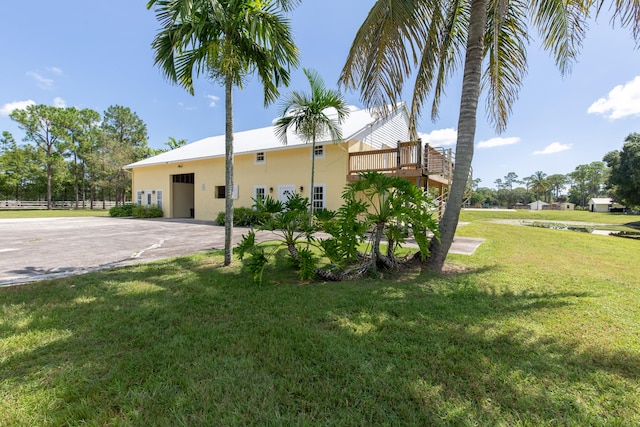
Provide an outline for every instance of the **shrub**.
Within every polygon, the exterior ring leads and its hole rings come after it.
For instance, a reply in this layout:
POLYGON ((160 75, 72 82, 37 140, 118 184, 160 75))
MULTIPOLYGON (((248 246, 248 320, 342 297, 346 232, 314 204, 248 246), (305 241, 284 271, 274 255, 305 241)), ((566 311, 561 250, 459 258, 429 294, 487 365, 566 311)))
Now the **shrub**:
POLYGON ((401 247, 412 234, 419 247, 420 258, 424 261, 428 255, 430 236, 438 237, 437 223, 434 217, 433 204, 423 189, 400 177, 389 177, 377 172, 360 173, 360 180, 348 184, 343 194, 343 204, 338 211, 320 210, 315 212, 315 225, 309 226, 309 200, 297 194, 282 203, 267 197, 264 201, 256 202, 255 211, 268 213, 269 218, 258 226, 258 230, 273 232, 279 245, 269 252, 264 249, 269 242, 256 242, 254 230, 250 230, 234 251, 242 260, 246 254, 250 256, 244 263, 256 283, 261 283, 265 265, 273 258, 278 246, 286 246, 299 271, 299 278, 303 281, 311 280, 317 276, 327 280, 342 280, 360 277, 369 272, 375 273, 378 269, 393 270, 399 266, 396 249, 401 247), (331 264, 319 268, 320 261, 311 250, 311 246, 319 248, 331 264), (365 254, 358 252, 368 230, 372 230, 371 243, 367 245, 365 254), (332 237, 317 240, 313 234, 320 229, 332 237), (382 238, 386 236, 387 250, 385 255, 380 249, 382 238), (306 249, 299 246, 306 241, 306 249))
POLYGON ((134 206, 132 211, 132 215, 136 218, 155 218, 163 216, 163 212, 161 208, 159 208, 155 205, 150 205, 148 206, 134 206))
POLYGON ((109 209, 109 215, 112 217, 124 217, 133 216, 133 212, 134 206, 133 204, 125 204, 123 205, 115 206, 109 209))
POLYGON ((224 225, 225 221, 225 212, 219 212, 217 215, 215 220, 216 224, 220 225, 224 225))
MULTIPOLYGON (((242 227, 249 226, 256 226, 262 224, 270 216, 263 212, 257 211, 252 208, 243 207, 234 208, 234 216, 233 225, 242 227)), ((215 220, 218 225, 224 225, 225 221, 225 212, 219 212, 215 220)))
POLYGON ((243 235, 240 244, 233 250, 242 261, 247 254, 248 258, 243 264, 252 275, 255 283, 262 284, 262 274, 267 263, 272 259, 279 248, 283 246, 287 248, 291 257, 298 268, 301 280, 311 280, 315 274, 317 260, 309 249, 298 249, 297 245, 303 240, 310 242, 313 230, 309 228, 309 219, 308 212, 309 200, 297 194, 282 203, 268 197, 263 201, 257 202, 255 208, 259 218, 267 218, 258 224, 258 230, 274 232, 277 237, 275 241, 279 244, 265 252, 265 247, 273 242, 256 243, 255 233, 252 228, 247 235, 243 235))

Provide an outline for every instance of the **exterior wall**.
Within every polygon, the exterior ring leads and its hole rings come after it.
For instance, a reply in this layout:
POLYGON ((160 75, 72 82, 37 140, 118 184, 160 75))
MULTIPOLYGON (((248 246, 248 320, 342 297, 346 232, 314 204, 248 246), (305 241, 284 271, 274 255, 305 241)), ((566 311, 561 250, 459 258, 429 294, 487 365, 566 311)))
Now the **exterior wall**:
POLYGON ((528 204, 530 210, 543 210, 545 205, 546 207, 548 204, 544 202, 540 201, 536 201, 528 204))
POLYGON ((171 217, 171 178, 167 172, 167 168, 164 164, 159 166, 151 166, 132 171, 132 200, 134 204, 137 203, 137 191, 144 191, 145 193, 142 198, 142 204, 146 206, 147 196, 149 190, 156 192, 152 196, 152 204, 157 204, 157 191, 161 189, 163 196, 162 206, 165 217, 171 217))
POLYGON ((609 205, 599 204, 591 204, 589 210, 592 212, 609 212, 609 205))
MULTIPOLYGON (((225 183, 224 157, 204 160, 140 167, 133 170, 133 194, 141 190, 163 190, 163 208, 165 217, 188 217, 185 207, 189 200, 176 200, 174 196, 181 199, 188 198, 172 181, 172 174, 194 174, 193 197, 194 218, 202 220, 214 220, 218 213, 225 210, 225 197, 217 197, 216 187, 223 187, 225 183)), ((234 207, 252 207, 255 186, 265 186, 267 195, 278 199, 278 185, 293 185, 296 192, 305 197, 310 197, 311 162, 311 144, 306 146, 265 152, 265 163, 257 164, 255 153, 237 154, 234 160, 234 183, 237 188, 237 197, 234 201, 234 207)), ((324 187, 326 208, 335 210, 341 206, 341 195, 346 182, 347 168, 347 144, 324 145, 324 157, 316 157, 314 185, 324 187)))
MULTIPOLYGON (((380 149, 380 147, 375 147, 362 141, 357 140, 353 140, 349 142, 349 149, 348 147, 349 152, 354 152, 369 151, 377 149, 380 149)), ((390 148, 386 146, 385 146, 382 148, 390 148)))
POLYGON ((602 212, 606 213, 610 212, 610 208, 613 209, 622 209, 625 207, 617 203, 607 204, 602 204, 590 203, 589 206, 589 210, 592 212, 602 212))
MULTIPOLYGON (((311 162, 311 155, 312 145, 307 146, 266 152, 264 164, 255 164, 255 153, 236 156, 234 175, 239 193, 235 206, 252 206, 255 186, 264 186, 268 196, 278 199, 278 185, 293 185, 297 193, 304 197, 310 198, 311 162)), ((346 181, 348 157, 345 144, 330 144, 324 146, 324 157, 316 157, 314 185, 318 186, 325 185, 325 196, 326 208, 336 210, 341 204, 341 195, 346 181)))
POLYGON ((398 141, 409 141, 410 137, 409 132, 409 120, 408 111, 404 107, 398 110, 390 117, 385 120, 379 120, 370 124, 367 128, 363 129, 352 138, 362 141, 374 149, 390 148, 395 146, 398 141))

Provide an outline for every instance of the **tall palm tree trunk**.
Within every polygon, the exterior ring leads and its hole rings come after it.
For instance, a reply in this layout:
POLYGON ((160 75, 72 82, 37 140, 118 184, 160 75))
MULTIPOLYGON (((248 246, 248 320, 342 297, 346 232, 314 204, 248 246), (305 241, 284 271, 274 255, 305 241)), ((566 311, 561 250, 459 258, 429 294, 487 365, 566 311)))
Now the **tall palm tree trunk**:
POLYGON ((487 0, 472 0, 470 14, 469 34, 467 42, 458 126, 458 135, 456 147, 456 160, 452 183, 445 211, 439 226, 440 240, 432 239, 430 246, 430 256, 427 263, 433 271, 441 272, 447 255, 452 243, 457 226, 467 184, 474 150, 477 108, 480 94, 481 72, 484 44, 483 42, 487 18, 487 0))
POLYGON ((228 77, 225 80, 225 112, 226 116, 225 133, 225 237, 224 260, 224 265, 227 266, 231 264, 232 258, 232 244, 233 222, 233 118, 232 114, 233 110, 232 89, 232 79, 228 77))

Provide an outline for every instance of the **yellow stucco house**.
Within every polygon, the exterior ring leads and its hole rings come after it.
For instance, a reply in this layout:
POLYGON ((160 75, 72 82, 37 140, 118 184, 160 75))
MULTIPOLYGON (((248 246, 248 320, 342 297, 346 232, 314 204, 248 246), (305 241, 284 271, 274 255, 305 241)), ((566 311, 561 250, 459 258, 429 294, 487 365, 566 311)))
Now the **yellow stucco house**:
MULTIPOLYGON (((338 209, 342 203, 341 195, 346 183, 357 178, 358 171, 374 170, 406 177, 424 188, 437 186, 443 194, 450 183, 453 166, 450 150, 436 149, 420 142, 398 142, 409 141, 409 119, 406 107, 401 104, 383 116, 372 110, 353 110, 342 126, 344 142, 336 144, 329 140, 317 140, 314 154, 311 147, 293 133, 288 133, 288 144, 284 145, 275 135, 273 126, 234 133, 234 206, 252 207, 253 199, 269 195, 276 199, 285 200, 289 195, 297 193, 312 200, 316 208, 338 209), (310 187, 311 155, 315 155, 315 177, 313 192, 310 187)), ((140 205, 157 205, 162 208, 166 218, 194 218, 202 220, 212 220, 225 209, 225 135, 203 139, 164 153, 125 166, 132 174, 133 203, 140 205)))

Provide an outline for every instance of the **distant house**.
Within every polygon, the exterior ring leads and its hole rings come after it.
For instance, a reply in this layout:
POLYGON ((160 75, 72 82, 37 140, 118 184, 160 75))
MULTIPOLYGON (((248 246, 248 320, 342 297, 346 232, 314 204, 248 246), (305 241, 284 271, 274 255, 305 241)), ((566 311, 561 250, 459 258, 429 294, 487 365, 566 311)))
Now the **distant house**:
POLYGON ((620 210, 624 209, 624 206, 618 203, 613 202, 612 198, 593 198, 589 200, 589 212, 609 212, 614 209, 616 210, 620 210))
MULTIPOLYGON (((403 177, 426 189, 436 188, 439 194, 447 194, 454 168, 452 150, 432 147, 419 141, 399 142, 409 140, 409 112, 403 104, 385 115, 378 115, 375 110, 353 110, 342 126, 344 142, 334 144, 328 136, 319 139, 312 154, 310 145, 291 132, 288 136, 288 144, 284 145, 275 135, 273 126, 234 133, 234 177, 233 196, 235 207, 251 207, 256 199, 262 199, 267 196, 283 201, 297 193, 310 199, 316 209, 338 209, 342 202, 341 195, 347 182, 359 180, 358 172, 376 170, 389 175, 403 177), (309 186, 312 155, 315 157, 315 180, 313 190, 309 186)), ((225 135, 220 135, 203 139, 161 154, 125 166, 132 174, 132 183, 135 205, 160 205, 166 218, 194 217, 203 220, 212 220, 225 209, 225 135)))
POLYGON ((544 210, 574 210, 575 208, 575 204, 567 202, 563 202, 561 203, 554 203, 543 205, 542 208, 544 210))
POLYGON ((545 205, 546 206, 549 204, 547 203, 539 200, 528 204, 527 206, 529 206, 529 210, 543 210, 545 205))
POLYGON ((575 205, 574 203, 566 202, 562 202, 557 204, 561 207, 558 208, 561 210, 573 210, 575 209, 575 205))

